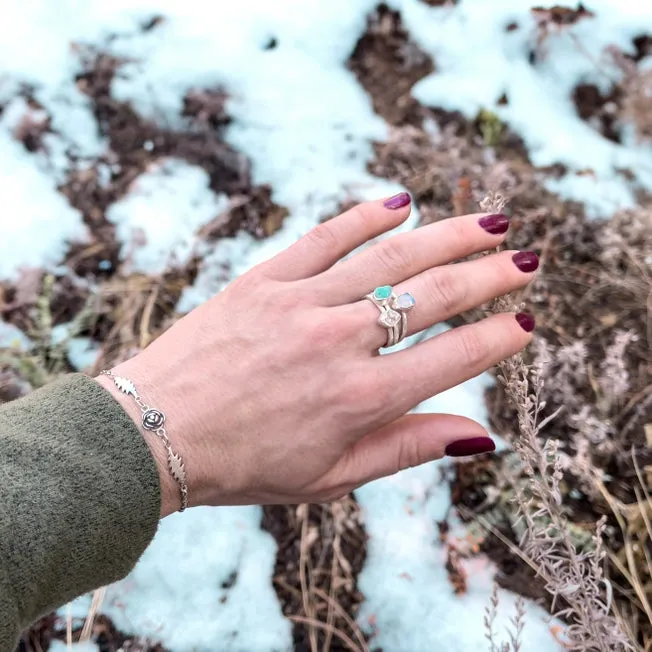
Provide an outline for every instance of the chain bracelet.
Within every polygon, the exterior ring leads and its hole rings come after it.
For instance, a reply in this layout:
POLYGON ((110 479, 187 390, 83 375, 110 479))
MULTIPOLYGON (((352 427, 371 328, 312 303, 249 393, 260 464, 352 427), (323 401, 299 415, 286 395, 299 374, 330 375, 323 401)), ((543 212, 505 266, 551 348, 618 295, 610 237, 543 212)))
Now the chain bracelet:
POLYGON ((117 389, 123 393, 132 397, 142 412, 142 425, 145 430, 153 432, 164 444, 167 454, 168 469, 179 486, 181 503, 180 512, 184 511, 188 505, 188 487, 185 467, 181 456, 174 452, 164 425, 166 418, 164 413, 146 404, 138 393, 133 382, 126 378, 117 376, 110 370, 104 370, 100 373, 111 377, 117 389))

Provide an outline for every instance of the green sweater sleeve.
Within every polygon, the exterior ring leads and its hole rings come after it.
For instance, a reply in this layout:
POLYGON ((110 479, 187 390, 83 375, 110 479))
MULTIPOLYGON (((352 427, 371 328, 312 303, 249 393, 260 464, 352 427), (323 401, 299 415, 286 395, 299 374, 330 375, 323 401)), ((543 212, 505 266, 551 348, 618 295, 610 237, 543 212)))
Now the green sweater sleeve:
POLYGON ((108 392, 88 377, 73 373, 23 398, 0 407, 0 652, 12 652, 21 632, 41 615, 92 589, 115 581, 129 572, 155 534, 160 513, 160 487, 156 464, 138 428, 108 392))

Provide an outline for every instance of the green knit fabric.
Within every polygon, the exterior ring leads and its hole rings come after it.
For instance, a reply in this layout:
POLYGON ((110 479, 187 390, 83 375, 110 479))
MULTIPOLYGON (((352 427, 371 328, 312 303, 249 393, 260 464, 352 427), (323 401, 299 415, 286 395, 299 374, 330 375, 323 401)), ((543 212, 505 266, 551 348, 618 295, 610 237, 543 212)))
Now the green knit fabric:
POLYGON ((80 374, 71 374, 24 398, 0 407, 0 652, 12 652, 21 632, 41 615, 94 588, 111 583, 129 572, 156 533, 160 508, 160 491, 157 467, 149 449, 137 427, 111 394, 91 379, 80 374))

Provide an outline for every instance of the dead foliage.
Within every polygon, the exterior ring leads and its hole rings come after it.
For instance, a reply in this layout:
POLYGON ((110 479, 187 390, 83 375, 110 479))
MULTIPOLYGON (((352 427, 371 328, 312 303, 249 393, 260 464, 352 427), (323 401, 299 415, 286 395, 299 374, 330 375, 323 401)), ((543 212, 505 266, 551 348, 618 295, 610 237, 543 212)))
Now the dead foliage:
POLYGON ((278 545, 277 559, 273 582, 285 616, 293 622, 294 649, 309 652, 330 651, 335 652, 368 652, 367 639, 355 622, 362 596, 357 589, 356 580, 366 558, 366 536, 361 524, 358 506, 351 496, 328 505, 270 506, 264 508, 263 528, 273 535, 278 545))
POLYGON ((594 17, 594 13, 586 8, 583 3, 579 2, 576 8, 569 7, 561 5, 555 5, 550 7, 538 6, 532 8, 531 11, 537 21, 541 25, 548 25, 565 26, 572 25, 583 19, 594 17))
MULTIPOLYGON (((97 645, 99 652, 166 652, 166 648, 158 644, 136 637, 127 636, 117 630, 110 620, 102 615, 97 615, 94 620, 91 633, 93 642, 97 645)), ((44 652, 50 648, 50 644, 55 640, 66 642, 68 625, 65 619, 54 615, 50 615, 42 619, 24 634, 15 652, 44 652)), ((73 620, 70 627, 70 640, 73 644, 79 641, 83 630, 83 624, 73 620)))

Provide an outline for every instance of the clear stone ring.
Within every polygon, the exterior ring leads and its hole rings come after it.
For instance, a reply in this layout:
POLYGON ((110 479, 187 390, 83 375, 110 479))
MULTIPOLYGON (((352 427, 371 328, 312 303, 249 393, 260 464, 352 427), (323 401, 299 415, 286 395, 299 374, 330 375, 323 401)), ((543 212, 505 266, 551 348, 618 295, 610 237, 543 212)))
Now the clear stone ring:
POLYGON ((388 330, 386 347, 390 347, 395 345, 402 341, 407 335, 407 312, 413 308, 416 304, 414 297, 410 293, 405 293, 398 296, 394 293, 391 286, 386 285, 377 287, 373 292, 363 298, 370 300, 379 309, 380 314, 377 322, 388 330))

